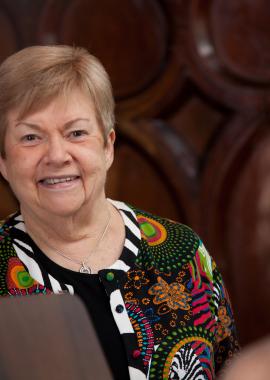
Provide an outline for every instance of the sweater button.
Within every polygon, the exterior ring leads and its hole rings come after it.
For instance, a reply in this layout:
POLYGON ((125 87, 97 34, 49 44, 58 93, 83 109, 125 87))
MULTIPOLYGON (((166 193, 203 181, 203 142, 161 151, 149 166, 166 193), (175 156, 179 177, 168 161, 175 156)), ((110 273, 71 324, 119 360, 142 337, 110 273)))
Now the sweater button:
POLYGON ((108 272, 106 275, 107 282, 108 281, 113 281, 115 276, 114 277, 114 273, 112 272, 108 272))
POLYGON ((121 313, 125 310, 124 309, 123 305, 119 304, 120 305, 117 305, 115 309, 117 313, 121 313))
POLYGON ((141 354, 140 350, 136 349, 138 350, 134 350, 132 354, 133 358, 135 359, 139 358, 141 354))

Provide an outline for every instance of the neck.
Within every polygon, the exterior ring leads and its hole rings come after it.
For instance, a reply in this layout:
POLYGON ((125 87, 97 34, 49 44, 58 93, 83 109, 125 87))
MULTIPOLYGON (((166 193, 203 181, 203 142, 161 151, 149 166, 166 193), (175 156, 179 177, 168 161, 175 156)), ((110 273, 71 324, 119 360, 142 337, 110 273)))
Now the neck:
POLYGON ((39 245, 50 244, 54 247, 61 247, 64 245, 75 243, 86 239, 89 240, 96 240, 104 227, 108 218, 110 206, 105 198, 102 202, 97 203, 90 210, 85 207, 83 210, 73 215, 63 216, 47 214, 46 211, 37 214, 28 209, 21 206, 21 212, 25 222, 27 232, 35 241, 39 245))
POLYGON ((91 210, 91 217, 87 219, 84 225, 80 220, 80 230, 78 230, 75 217, 70 222, 69 218, 52 218, 51 214, 49 219, 40 216, 33 215, 22 208, 21 209, 25 222, 27 231, 40 249, 53 261, 63 267, 76 271, 80 270, 82 263, 86 261, 87 267, 91 268, 91 273, 98 273, 99 270, 109 267, 118 259, 122 251, 125 237, 125 228, 123 220, 118 210, 110 203, 110 202, 104 201, 95 211, 91 210), (72 229, 74 226, 75 232, 72 229))

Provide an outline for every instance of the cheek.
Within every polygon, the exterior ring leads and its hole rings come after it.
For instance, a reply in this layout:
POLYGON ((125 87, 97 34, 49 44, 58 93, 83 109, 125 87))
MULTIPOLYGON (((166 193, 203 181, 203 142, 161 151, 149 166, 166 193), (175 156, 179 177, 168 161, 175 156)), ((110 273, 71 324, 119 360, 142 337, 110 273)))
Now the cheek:
POLYGON ((15 185, 22 182, 26 183, 28 180, 33 178, 35 172, 33 164, 33 161, 30 160, 26 157, 21 157, 18 159, 9 160, 7 161, 6 170, 7 178, 11 185, 15 185))
POLYGON ((102 170, 106 164, 106 158, 104 152, 101 148, 96 147, 92 147, 91 149, 87 148, 82 148, 77 151, 77 158, 83 168, 88 171, 92 170, 99 171, 97 170, 102 170))
POLYGON ((19 159, 11 161, 9 167, 12 172, 20 174, 21 172, 24 176, 30 173, 33 166, 33 162, 28 159, 24 157, 22 157, 19 159))

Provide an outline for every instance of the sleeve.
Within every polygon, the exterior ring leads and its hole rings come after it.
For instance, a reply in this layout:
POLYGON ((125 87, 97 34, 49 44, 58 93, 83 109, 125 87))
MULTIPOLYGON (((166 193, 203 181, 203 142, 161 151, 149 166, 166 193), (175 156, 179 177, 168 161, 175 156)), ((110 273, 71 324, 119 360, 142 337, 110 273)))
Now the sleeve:
POLYGON ((214 335, 214 342, 213 346, 214 352, 214 365, 216 375, 232 356, 239 351, 236 328, 231 303, 221 275, 217 267, 215 262, 206 249, 201 241, 199 239, 199 245, 195 257, 196 264, 198 268, 197 273, 199 273, 201 285, 208 295, 209 304, 212 316, 215 321, 215 325, 211 327, 211 331, 214 335))
POLYGON ((213 262, 213 288, 212 303, 216 321, 215 342, 216 342, 215 347, 214 357, 215 361, 215 370, 217 374, 230 358, 239 351, 239 346, 237 336, 236 327, 231 304, 230 300, 221 275, 218 270, 214 261, 213 262))

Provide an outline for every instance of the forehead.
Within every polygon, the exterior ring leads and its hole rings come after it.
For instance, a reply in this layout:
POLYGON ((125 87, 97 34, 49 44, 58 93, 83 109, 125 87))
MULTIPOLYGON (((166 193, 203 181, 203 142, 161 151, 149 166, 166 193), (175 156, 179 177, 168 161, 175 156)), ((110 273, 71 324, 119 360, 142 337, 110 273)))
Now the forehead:
POLYGON ((9 111, 7 115, 7 120, 9 124, 15 121, 30 119, 40 118, 41 120, 53 118, 55 119, 60 118, 68 119, 77 116, 87 115, 88 117, 96 119, 96 110, 92 99, 89 93, 88 93, 76 88, 68 92, 64 92, 60 94, 46 99, 42 98, 38 99, 31 104, 22 105, 9 111))

